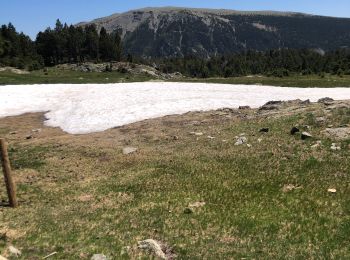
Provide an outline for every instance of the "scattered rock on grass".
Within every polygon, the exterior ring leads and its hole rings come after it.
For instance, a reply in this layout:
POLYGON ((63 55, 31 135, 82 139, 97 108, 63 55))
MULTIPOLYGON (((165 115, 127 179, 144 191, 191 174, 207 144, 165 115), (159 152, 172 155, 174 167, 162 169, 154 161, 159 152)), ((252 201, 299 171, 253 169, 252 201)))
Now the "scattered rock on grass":
POLYGON ((343 127, 339 128, 327 128, 321 132, 328 137, 329 137, 336 140, 345 140, 349 138, 350 138, 350 127, 343 127))
POLYGON ((151 239, 146 239, 148 240, 139 241, 138 244, 138 248, 145 250, 147 250, 151 252, 158 257, 162 259, 166 259, 166 255, 165 254, 162 250, 160 243, 158 241, 151 239))
POLYGON ((286 193, 287 192, 288 192, 292 191, 296 189, 300 189, 301 187, 296 186, 292 184, 287 184, 283 186, 282 191, 286 193))
POLYGON ((240 136, 239 138, 238 136, 237 142, 236 140, 235 145, 240 145, 244 144, 249 140, 244 136, 240 136))
POLYGON ((304 140, 312 138, 312 135, 310 133, 306 132, 302 132, 301 137, 302 140, 304 140))
POLYGON ((258 131, 261 133, 268 133, 269 132, 269 128, 262 128, 258 131))
POLYGON ((247 110, 252 108, 249 106, 239 106, 239 110, 247 110))
POLYGON ((341 150, 341 147, 335 143, 332 143, 331 147, 330 148, 331 150, 336 151, 341 150))
POLYGON ((14 256, 17 257, 19 257, 21 255, 21 251, 16 248, 12 246, 9 246, 8 249, 9 253, 14 256))
POLYGON ((107 260, 108 259, 105 255, 101 254, 94 254, 91 258, 91 260, 107 260))
POLYGON ((290 132, 291 135, 293 135, 301 131, 298 129, 300 128, 294 127, 293 126, 290 132))
POLYGON ((189 205, 190 208, 196 208, 203 207, 206 203, 202 201, 197 202, 191 203, 189 205))
POLYGON ((138 149, 134 147, 124 147, 122 151, 124 155, 126 155, 130 154, 135 153, 138 149))
POLYGON ((331 103, 335 100, 329 97, 324 97, 326 98, 322 98, 318 100, 318 103, 329 104, 327 103, 331 103))
POLYGON ((311 146, 311 148, 315 149, 321 146, 322 142, 321 141, 317 141, 316 143, 311 146))

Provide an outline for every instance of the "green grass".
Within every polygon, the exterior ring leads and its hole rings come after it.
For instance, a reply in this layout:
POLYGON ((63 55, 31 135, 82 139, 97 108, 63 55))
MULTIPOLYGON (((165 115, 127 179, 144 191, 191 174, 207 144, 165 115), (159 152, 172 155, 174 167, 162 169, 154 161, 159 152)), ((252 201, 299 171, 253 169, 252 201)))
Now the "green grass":
MULTIPOLYGON (((47 73, 42 70, 38 71, 34 71, 29 74, 20 75, 9 72, 0 72, 0 85, 27 84, 44 84, 69 83, 73 84, 94 83, 108 83, 131 82, 141 82, 153 79, 151 76, 145 74, 143 75, 139 75, 125 74, 117 72, 81 72, 49 68, 47 73)), ((187 82, 204 82, 211 83, 234 84, 249 84, 247 85, 257 84, 277 86, 288 87, 350 87, 350 76, 346 75, 341 77, 327 74, 323 79, 319 76, 315 75, 302 76, 298 75, 292 75, 288 77, 281 78, 260 76, 246 77, 222 78, 211 78, 205 79, 189 78, 177 79, 174 81, 187 82)))
POLYGON ((252 77, 245 77, 223 78, 194 79, 183 79, 183 81, 212 83, 233 84, 245 84, 249 85, 256 84, 276 86, 289 87, 319 87, 323 88, 336 87, 350 87, 350 76, 348 75, 341 77, 333 75, 326 75, 323 79, 319 76, 315 75, 302 76, 298 75, 292 75, 292 76, 280 78, 274 77, 267 77, 263 76, 259 77, 256 76, 252 77))
POLYGON ((152 79, 149 75, 132 75, 127 73, 111 72, 83 72, 63 70, 53 68, 49 68, 47 73, 42 70, 30 72, 30 74, 17 74, 9 72, 0 72, 0 85, 30 84, 47 84, 68 83, 72 84, 95 83, 105 83, 128 82, 139 82, 146 81, 152 79))
MULTIPOLYGON (((314 123, 313 117, 322 115, 322 110, 311 110, 305 113, 280 118, 254 119, 248 121, 201 124, 194 129, 218 137, 210 141, 204 136, 197 138, 187 133, 194 127, 184 125, 176 129, 179 140, 160 139, 156 143, 147 141, 144 137, 152 133, 140 133, 133 140, 133 144, 140 148, 140 153, 124 157, 120 152, 121 146, 110 148, 100 147, 98 143, 93 146, 63 144, 59 146, 51 145, 40 146, 33 144, 31 148, 17 144, 13 154, 15 168, 27 167, 36 169, 40 177, 33 183, 22 182, 19 186, 19 197, 22 202, 19 208, 0 211, 0 228, 4 226, 23 234, 9 241, 23 251, 22 259, 38 259, 55 251, 59 253, 52 259, 89 259, 93 253, 102 253, 113 259, 120 259, 122 247, 131 246, 129 254, 122 256, 126 259, 148 256, 136 247, 137 241, 149 238, 157 239, 171 246, 180 259, 350 259, 350 159, 349 140, 341 142, 343 149, 335 152, 329 149, 331 141, 322 137, 319 132, 324 128, 314 123), (297 124, 310 124, 314 140, 301 141, 299 136, 289 136, 290 127, 297 124), (245 133, 252 148, 245 146, 234 146, 235 137, 241 133, 245 133), (207 204, 190 214, 183 213, 188 204, 202 200, 207 204), (301 187, 289 192, 283 192, 282 188, 286 183, 301 187), (322 140, 322 147, 314 150, 309 147, 317 140, 322 140), (271 132, 264 134, 257 133, 261 127, 268 127, 271 132), (337 188, 337 194, 328 193, 327 188, 337 188), (38 159, 42 163, 30 163, 38 159)), ((338 125, 348 114, 334 110, 326 123, 338 125)), ((174 127, 163 127, 162 133, 171 135, 174 127)), ((0 247, 5 247, 0 235, 0 247)))

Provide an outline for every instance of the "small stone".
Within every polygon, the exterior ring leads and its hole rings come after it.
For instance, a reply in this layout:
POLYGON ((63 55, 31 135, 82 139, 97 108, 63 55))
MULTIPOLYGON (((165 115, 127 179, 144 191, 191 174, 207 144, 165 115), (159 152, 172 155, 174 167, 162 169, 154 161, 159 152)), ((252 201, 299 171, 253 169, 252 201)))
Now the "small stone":
POLYGON ((189 208, 195 208, 202 207, 207 203, 200 201, 198 202, 190 203, 189 206, 189 208))
POLYGON ((330 193, 335 193, 338 191, 334 188, 329 188, 328 191, 330 193))
POLYGON ((326 98, 322 98, 318 100, 318 103, 329 104, 327 103, 331 103, 335 100, 329 97, 324 97, 326 98))
POLYGON ((211 136, 207 136, 208 139, 215 139, 215 137, 211 136))
POLYGON ((330 148, 331 150, 336 151, 341 150, 341 147, 335 143, 332 143, 331 147, 330 148))
POLYGON ((301 131, 298 129, 300 128, 294 127, 293 126, 290 132, 291 135, 293 135, 301 131))
POLYGON ((324 117, 318 117, 315 119, 316 123, 320 124, 324 124, 326 122, 326 118, 324 117))
POLYGON ((246 137, 242 136, 240 137, 239 137, 235 143, 236 147, 238 145, 241 145, 247 142, 248 141, 246 137))
POLYGON ((315 148, 321 147, 319 146, 323 143, 321 141, 317 141, 314 145, 311 146, 312 149, 317 149, 315 148))
POLYGON ((262 138, 258 138, 257 140, 260 144, 261 143, 263 139, 262 138))
POLYGON ((15 131, 13 131, 8 134, 12 135, 15 135, 19 132, 15 131))
POLYGON ((107 260, 108 259, 105 255, 101 254, 94 254, 91 258, 91 260, 107 260))
POLYGON ((126 155, 130 154, 135 153, 138 149, 134 147, 124 147, 122 151, 124 155, 126 155))
POLYGON ((292 184, 287 184, 283 186, 282 191, 285 192, 285 193, 293 190, 296 189, 296 186, 292 184))
POLYGON ((42 129, 33 129, 32 132, 34 133, 38 133, 42 131, 42 129))
POLYGON ((201 136, 204 134, 201 132, 190 132, 190 134, 197 136, 201 136))
POLYGON ((9 246, 8 249, 11 255, 13 255, 17 257, 19 257, 21 255, 21 251, 16 248, 12 246, 9 246))
POLYGON ((131 248, 130 246, 126 246, 122 247, 120 255, 123 256, 124 255, 128 255, 131 248))
POLYGON ((305 140, 313 137, 312 136, 310 133, 306 132, 302 132, 301 137, 302 140, 305 140))
POLYGON ((162 259, 166 259, 166 255, 165 254, 162 250, 161 245, 156 241, 152 239, 146 239, 148 240, 139 241, 138 244, 138 248, 145 250, 147 250, 153 253, 158 257, 162 259))
POLYGON ((251 144, 247 144, 247 147, 250 148, 253 146, 251 144))
POLYGON ((27 140, 29 140, 33 138, 33 136, 32 135, 28 135, 24 138, 27 140))
POLYGON ((172 139, 175 140, 179 140, 179 137, 175 135, 176 136, 172 136, 172 139))
POLYGON ((269 128, 262 128, 258 131, 261 133, 268 133, 269 132, 269 128))

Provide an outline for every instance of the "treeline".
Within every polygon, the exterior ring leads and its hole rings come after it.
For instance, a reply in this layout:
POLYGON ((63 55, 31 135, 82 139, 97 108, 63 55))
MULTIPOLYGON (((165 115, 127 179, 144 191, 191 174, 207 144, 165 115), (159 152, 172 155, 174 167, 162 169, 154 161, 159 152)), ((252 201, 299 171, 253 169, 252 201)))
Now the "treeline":
POLYGON ((84 28, 71 25, 63 24, 57 19, 55 29, 48 28, 43 32, 39 32, 34 42, 27 36, 22 33, 18 33, 12 24, 2 26, 0 33, 0 64, 3 65, 21 68, 26 68, 32 70, 41 68, 44 66, 52 66, 64 63, 74 63, 90 61, 95 62, 99 62, 120 61, 122 53, 122 43, 119 33, 108 34, 104 27, 99 32, 95 25, 89 25, 84 28))
POLYGON ((0 65, 10 66, 15 67, 22 69, 26 68, 31 69, 40 69, 43 65, 43 61, 41 56, 37 52, 35 44, 30 38, 22 33, 18 33, 13 25, 11 23, 8 25, 2 25, 0 31, 0 65))
POLYGON ((34 41, 22 33, 18 33, 12 24, 1 26, 0 35, 0 65, 34 70, 49 66, 66 63, 97 62, 106 62, 126 60, 130 62, 134 61, 154 66, 164 73, 180 72, 188 77, 232 77, 259 74, 283 77, 295 73, 306 75, 311 74, 318 74, 322 76, 326 73, 341 75, 350 74, 350 48, 345 48, 327 52, 319 50, 301 49, 286 49, 265 51, 265 52, 252 50, 204 59, 193 56, 178 58, 144 59, 133 57, 129 54, 123 57, 121 36, 117 33, 108 34, 104 27, 99 32, 94 24, 83 28, 65 24, 57 20, 54 29, 47 28, 44 32, 40 32, 34 41))
POLYGON ((326 73, 336 74, 340 76, 345 74, 350 75, 350 48, 344 48, 335 51, 325 52, 319 50, 301 49, 303 50, 293 49, 270 50, 263 52, 252 50, 237 54, 225 55, 217 57, 213 57, 207 60, 198 58, 194 56, 182 58, 159 59, 153 61, 163 73, 167 73, 180 72, 185 75, 191 77, 199 77, 203 78, 212 77, 233 77, 259 74, 280 77, 288 76, 292 73, 297 73, 305 75, 314 74, 318 74, 322 76, 326 73))

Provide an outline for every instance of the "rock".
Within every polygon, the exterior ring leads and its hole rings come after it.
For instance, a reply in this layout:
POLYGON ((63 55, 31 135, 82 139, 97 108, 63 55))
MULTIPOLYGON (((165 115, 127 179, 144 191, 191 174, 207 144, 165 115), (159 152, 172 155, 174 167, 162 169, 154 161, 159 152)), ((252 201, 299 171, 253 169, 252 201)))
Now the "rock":
POLYGON ((315 122, 319 124, 325 124, 326 120, 326 118, 324 117, 316 117, 315 122))
POLYGON ((247 147, 250 148, 253 146, 251 144, 247 144, 247 147))
POLYGON ((190 132, 191 135, 199 136, 203 136, 203 133, 201 132, 190 132))
POLYGON ((307 105, 311 104, 310 99, 306 99, 308 100, 301 101, 302 106, 303 105, 307 105))
POLYGON ((213 140, 211 139, 215 139, 215 137, 211 136, 207 136, 207 138, 213 140))
POLYGON ((33 138, 33 136, 32 135, 28 135, 24 138, 27 140, 29 140, 33 138))
POLYGON ((294 127, 293 126, 290 132, 291 135, 293 135, 301 131, 298 129, 300 128, 294 127))
POLYGON ((192 209, 188 207, 189 208, 185 208, 184 210, 184 214, 192 214, 193 212, 193 210, 192 209))
POLYGON ((328 137, 332 139, 339 140, 345 140, 349 138, 350 138, 350 127, 342 127, 340 128, 327 128, 320 133, 322 133, 328 137))
POLYGON ((32 132, 34 133, 38 133, 42 131, 42 129, 33 129, 32 132))
POLYGON ((327 191, 330 193, 335 193, 338 191, 334 188, 329 188, 327 191))
POLYGON ((15 131, 13 131, 8 134, 12 135, 15 135, 19 132, 15 131))
POLYGON ((268 133, 269 132, 269 128, 262 128, 258 131, 261 133, 268 133))
POLYGON ((261 143, 263 139, 259 138, 256 140, 260 143, 261 143))
POLYGON ((302 132, 301 137, 302 140, 305 140, 313 137, 312 136, 310 133, 306 132, 302 132))
POLYGON ((176 136, 172 136, 172 139, 175 140, 179 140, 179 137, 175 135, 176 136))
POLYGON ((0 255, 0 260, 8 260, 8 259, 0 255))
POLYGON ((198 202, 190 203, 189 206, 191 208, 197 208, 202 207, 207 203, 200 201, 198 202))
POLYGON ((327 97, 323 98, 322 98, 318 100, 318 103, 328 104, 333 102, 334 100, 334 99, 327 97))
POLYGON ((94 254, 91 258, 91 260, 107 260, 108 259, 105 255, 101 254, 94 254))
POLYGON ((165 254, 162 250, 161 245, 156 241, 152 239, 146 239, 148 240, 139 241, 138 244, 138 248, 145 250, 147 250, 153 253, 158 257, 162 259, 166 259, 166 255, 165 254))
POLYGON ((317 141, 314 145, 311 146, 312 149, 317 149, 315 148, 321 147, 319 146, 323 143, 321 141, 317 141))
POLYGON ((236 147, 238 145, 241 145, 247 142, 248 140, 245 136, 242 136, 238 137, 237 141, 235 143, 236 147))
POLYGON ((128 255, 131 248, 130 246, 126 246, 122 247, 120 255, 123 256, 124 255, 128 255))
POLYGON ((332 143, 331 147, 330 148, 331 150, 336 151, 341 150, 341 147, 336 144, 337 143, 332 143))
POLYGON ((280 109, 281 105, 282 105, 282 101, 270 101, 268 102, 259 108, 260 111, 269 110, 276 110, 280 109))
POLYGON ((239 106, 239 110, 247 110, 252 108, 249 106, 239 106))
POLYGON ((126 155, 130 154, 135 153, 138 149, 134 147, 124 147, 122 151, 124 155, 126 155))
POLYGON ((14 256, 19 257, 21 255, 21 251, 16 248, 12 246, 9 246, 8 249, 9 253, 14 256))
POLYGON ((291 184, 287 184, 283 186, 282 191, 286 193, 287 192, 289 192, 296 189, 297 187, 295 185, 291 184))

